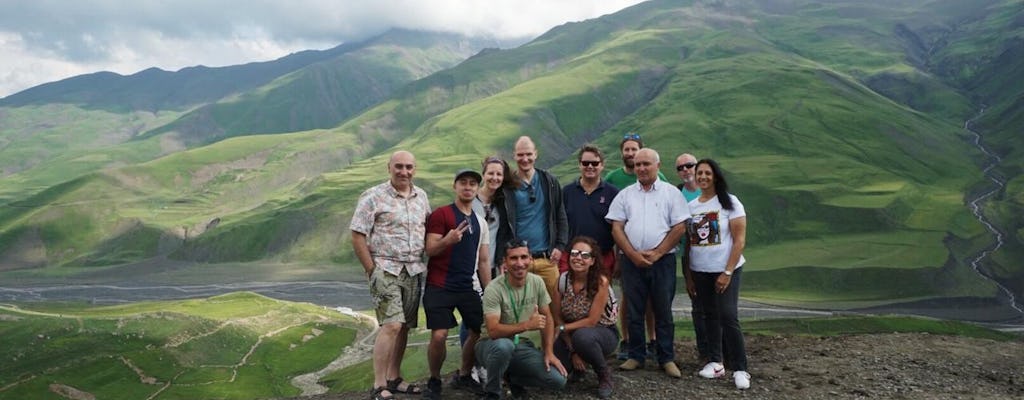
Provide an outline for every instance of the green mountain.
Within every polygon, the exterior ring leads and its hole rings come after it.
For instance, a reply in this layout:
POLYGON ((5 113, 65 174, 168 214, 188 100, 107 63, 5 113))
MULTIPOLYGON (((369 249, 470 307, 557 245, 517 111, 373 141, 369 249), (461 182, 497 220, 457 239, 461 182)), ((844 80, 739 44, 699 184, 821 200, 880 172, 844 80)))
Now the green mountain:
MULTIPOLYGON (((637 131, 664 159, 663 172, 672 178, 671 160, 682 151, 720 160, 749 214, 746 297, 827 307, 854 307, 941 298, 993 298, 999 289, 970 270, 968 258, 993 244, 993 238, 970 212, 964 201, 991 184, 981 172, 987 160, 962 125, 986 108, 975 126, 1004 161, 997 171, 1011 180, 985 211, 1007 235, 1006 242, 986 268, 1017 293, 1024 293, 1024 267, 1017 261, 1022 248, 1021 113, 1021 49, 1024 14, 1016 1, 892 1, 880 4, 851 1, 651 1, 597 19, 564 25, 512 50, 488 50, 394 90, 385 101, 347 116, 323 114, 314 78, 293 86, 288 79, 332 75, 339 64, 321 63, 280 78, 254 92, 221 101, 161 125, 149 122, 141 139, 109 146, 78 158, 164 146, 164 156, 93 171, 18 197, 19 183, 0 186, 8 201, 0 212, 0 264, 5 278, 23 280, 81 276, 111 279, 155 260, 203 264, 205 270, 246 265, 320 265, 322 270, 354 270, 347 227, 356 198, 363 189, 386 179, 385 159, 394 149, 412 149, 420 163, 416 181, 427 189, 435 206, 450 201, 450 175, 455 168, 477 166, 484 155, 508 152, 518 135, 531 135, 538 143, 541 165, 556 172, 565 184, 574 176, 573 152, 583 142, 594 142, 609 153, 608 169, 618 167, 617 148, 622 132, 637 131), (287 108, 318 116, 310 130, 271 135, 243 134, 291 132, 287 108), (257 111, 269 114, 264 132, 245 120, 257 111), (182 128, 200 119, 212 130, 182 128), (234 137, 209 144, 210 138, 234 137)), ((0 112, 19 114, 23 108, 3 108, 0 112)))

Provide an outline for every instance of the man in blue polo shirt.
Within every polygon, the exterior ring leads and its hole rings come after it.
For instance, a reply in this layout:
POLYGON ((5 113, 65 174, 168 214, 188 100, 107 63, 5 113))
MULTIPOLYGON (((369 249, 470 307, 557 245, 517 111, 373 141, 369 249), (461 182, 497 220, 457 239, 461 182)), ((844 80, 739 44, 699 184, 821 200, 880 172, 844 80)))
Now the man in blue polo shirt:
POLYGON ((430 377, 426 388, 423 392, 423 399, 440 399, 442 390, 440 371, 446 356, 446 343, 449 329, 457 325, 453 312, 457 308, 470 332, 469 338, 463 343, 461 364, 459 374, 453 382, 453 386, 479 393, 482 387, 470 376, 475 359, 475 346, 479 337, 483 320, 482 301, 473 284, 474 273, 478 273, 481 287, 486 287, 490 283, 489 232, 483 216, 475 213, 472 205, 482 178, 480 174, 470 169, 463 169, 456 174, 453 186, 456 194, 456 202, 437 208, 428 218, 425 251, 429 257, 423 303, 427 325, 431 332, 428 354, 430 377))
MULTIPOLYGON (((603 264, 608 279, 613 278, 615 265, 614 252, 614 242, 611 232, 611 225, 605 218, 612 201, 620 190, 602 179, 602 174, 604 167, 604 154, 595 146, 588 144, 579 149, 578 162, 581 178, 563 187, 564 206, 568 222, 570 239, 583 235, 594 239, 602 250, 603 264)), ((559 263, 560 272, 568 271, 568 258, 565 252, 559 263)))

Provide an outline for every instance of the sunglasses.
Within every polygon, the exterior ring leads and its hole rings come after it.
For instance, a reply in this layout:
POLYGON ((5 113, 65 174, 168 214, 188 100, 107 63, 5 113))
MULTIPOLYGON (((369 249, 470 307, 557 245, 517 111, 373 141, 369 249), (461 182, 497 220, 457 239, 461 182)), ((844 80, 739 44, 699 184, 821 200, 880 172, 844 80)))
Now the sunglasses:
POLYGON ((696 167, 696 163, 684 163, 686 164, 677 165, 676 168, 677 171, 683 171, 684 169, 688 169, 696 167))
POLYGON ((528 247, 528 243, 526 240, 522 239, 511 239, 513 240, 509 240, 506 244, 506 248, 508 249, 524 247, 528 247))
POLYGON ((527 185, 527 190, 529 198, 530 203, 534 203, 536 200, 536 193, 534 187, 531 185, 527 185))
POLYGON ((602 161, 591 161, 588 160, 584 161, 580 161, 580 164, 585 167, 596 167, 600 165, 602 161))
POLYGON ((582 251, 573 249, 569 252, 570 257, 579 257, 583 259, 584 260, 588 260, 592 258, 592 253, 588 251, 582 251))
POLYGON ((625 140, 637 140, 641 139, 641 136, 638 134, 632 133, 630 133, 623 136, 624 141, 625 140))

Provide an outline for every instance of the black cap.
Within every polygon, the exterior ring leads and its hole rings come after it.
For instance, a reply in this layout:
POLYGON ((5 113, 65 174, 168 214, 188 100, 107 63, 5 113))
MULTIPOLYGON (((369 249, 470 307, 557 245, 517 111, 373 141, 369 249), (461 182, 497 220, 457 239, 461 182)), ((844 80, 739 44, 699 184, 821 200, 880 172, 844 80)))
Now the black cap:
POLYGON ((470 169, 460 169, 456 174, 454 180, 456 182, 463 177, 468 175, 469 176, 476 180, 478 184, 482 182, 482 177, 479 173, 474 170, 470 169))

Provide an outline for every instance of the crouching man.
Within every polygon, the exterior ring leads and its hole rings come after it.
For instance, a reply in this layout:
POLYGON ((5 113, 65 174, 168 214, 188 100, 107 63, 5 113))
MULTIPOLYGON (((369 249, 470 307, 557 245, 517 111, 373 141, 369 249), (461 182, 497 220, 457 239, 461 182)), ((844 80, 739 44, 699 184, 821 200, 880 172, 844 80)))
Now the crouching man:
POLYGON ((506 273, 493 280, 485 289, 483 300, 484 325, 476 349, 477 362, 488 371, 484 387, 486 399, 503 399, 502 378, 507 377, 513 398, 526 397, 525 386, 554 389, 561 389, 565 386, 567 371, 553 352, 554 329, 549 308, 550 298, 543 279, 537 275, 527 272, 533 261, 526 241, 514 239, 506 245, 505 260, 506 273), (541 349, 537 348, 524 334, 529 331, 540 331, 541 349))

